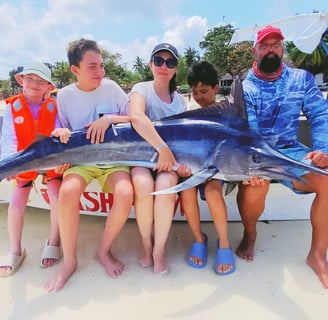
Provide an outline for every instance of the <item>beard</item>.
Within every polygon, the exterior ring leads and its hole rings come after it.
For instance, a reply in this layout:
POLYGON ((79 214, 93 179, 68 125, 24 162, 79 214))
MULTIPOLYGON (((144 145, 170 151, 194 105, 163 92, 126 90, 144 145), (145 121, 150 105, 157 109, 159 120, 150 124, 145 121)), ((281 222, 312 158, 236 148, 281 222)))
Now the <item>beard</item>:
POLYGON ((272 73, 276 71, 280 68, 281 64, 281 59, 277 54, 269 53, 268 54, 264 56, 258 65, 259 70, 260 70, 265 73, 272 73))

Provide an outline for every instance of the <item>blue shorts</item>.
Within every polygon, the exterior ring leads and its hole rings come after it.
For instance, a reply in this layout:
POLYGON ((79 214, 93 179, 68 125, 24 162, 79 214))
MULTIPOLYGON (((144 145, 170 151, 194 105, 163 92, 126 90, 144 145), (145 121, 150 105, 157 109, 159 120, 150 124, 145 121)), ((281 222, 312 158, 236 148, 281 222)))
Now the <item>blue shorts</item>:
MULTIPOLYGON (((290 148, 282 149, 278 149, 278 152, 279 151, 285 155, 295 160, 306 163, 305 157, 311 150, 311 149, 305 146, 300 144, 299 146, 295 146, 290 148)), ((299 194, 305 194, 310 192, 308 192, 300 191, 296 189, 295 188, 291 180, 278 180, 280 183, 291 189, 294 193, 299 194)), ((299 177, 301 177, 310 172, 308 171, 297 168, 293 168, 286 170, 289 172, 299 177)))

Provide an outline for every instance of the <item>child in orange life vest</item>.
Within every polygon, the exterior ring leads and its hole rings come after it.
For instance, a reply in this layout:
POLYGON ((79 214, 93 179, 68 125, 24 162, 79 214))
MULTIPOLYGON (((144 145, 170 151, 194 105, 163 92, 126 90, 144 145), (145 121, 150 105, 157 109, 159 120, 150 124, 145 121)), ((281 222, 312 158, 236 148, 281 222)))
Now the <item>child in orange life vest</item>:
MULTIPOLYGON (((40 135, 49 136, 53 134, 59 137, 62 142, 66 142, 70 134, 69 130, 60 127, 60 123, 58 119, 56 101, 49 97, 49 92, 56 87, 51 80, 51 70, 41 62, 35 61, 25 67, 23 71, 15 75, 16 80, 22 87, 22 93, 18 95, 11 97, 6 100, 6 108, 3 122, 1 142, 1 157, 3 158, 16 152, 26 148, 40 135)), ((7 257, 0 265, 0 277, 10 276, 19 268, 26 255, 26 250, 22 246, 22 241, 23 217, 29 195, 34 181, 38 175, 37 170, 23 173, 11 178, 16 182, 8 209, 8 229, 10 244, 10 252, 7 257)), ((47 184, 50 203, 51 208, 50 212, 51 226, 50 235, 45 244, 41 257, 40 267, 48 267, 53 265, 60 260, 60 243, 59 230, 56 215, 57 201, 58 193, 61 182, 61 168, 59 167, 55 170, 49 170, 43 176, 43 183, 47 184)))

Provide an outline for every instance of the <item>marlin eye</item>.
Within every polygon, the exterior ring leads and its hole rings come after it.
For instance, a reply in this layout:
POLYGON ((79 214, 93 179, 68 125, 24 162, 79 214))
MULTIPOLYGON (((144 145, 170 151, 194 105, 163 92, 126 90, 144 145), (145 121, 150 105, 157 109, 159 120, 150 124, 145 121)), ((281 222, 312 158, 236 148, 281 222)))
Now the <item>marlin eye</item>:
POLYGON ((261 161, 261 156, 257 154, 253 154, 252 157, 253 162, 256 163, 260 163, 261 161))

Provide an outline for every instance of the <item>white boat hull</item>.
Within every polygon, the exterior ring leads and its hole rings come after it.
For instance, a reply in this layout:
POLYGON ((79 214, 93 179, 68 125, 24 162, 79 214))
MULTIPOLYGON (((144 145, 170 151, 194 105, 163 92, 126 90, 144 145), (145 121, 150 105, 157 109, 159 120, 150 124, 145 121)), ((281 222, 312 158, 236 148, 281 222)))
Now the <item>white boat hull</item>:
MULTIPOLYGON (((310 207, 314 196, 313 194, 301 195, 296 195, 286 187, 278 183, 271 183, 270 190, 267 198, 265 211, 260 220, 300 220, 309 219, 310 207)), ((80 213, 88 215, 105 216, 110 213, 113 199, 111 194, 101 192, 98 182, 94 181, 87 187, 80 200, 80 213)), ((46 186, 42 184, 39 177, 31 191, 28 206, 49 210, 48 196, 46 186)), ((237 187, 228 195, 224 197, 228 208, 228 221, 241 221, 236 203, 236 197, 237 187)), ((3 180, 0 184, 0 200, 7 203, 11 197, 13 186, 13 182, 3 180)), ((202 221, 211 221, 211 217, 208 210, 207 203, 199 198, 199 203, 202 221)), ((177 199, 174 220, 186 220, 178 196, 177 199)), ((132 208, 129 218, 135 218, 134 211, 132 208)))

